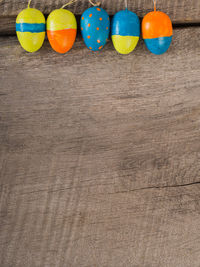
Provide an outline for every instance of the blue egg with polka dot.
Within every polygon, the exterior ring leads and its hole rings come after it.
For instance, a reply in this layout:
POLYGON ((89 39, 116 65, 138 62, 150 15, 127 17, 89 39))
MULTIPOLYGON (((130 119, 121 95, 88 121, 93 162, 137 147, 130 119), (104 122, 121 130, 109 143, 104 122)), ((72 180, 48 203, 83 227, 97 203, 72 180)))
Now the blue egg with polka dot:
POLYGON ((90 50, 94 51, 98 51, 102 49, 105 45, 109 36, 110 28, 110 19, 108 13, 103 9, 99 7, 91 7, 84 12, 81 17, 81 31, 83 39, 86 45, 90 50))

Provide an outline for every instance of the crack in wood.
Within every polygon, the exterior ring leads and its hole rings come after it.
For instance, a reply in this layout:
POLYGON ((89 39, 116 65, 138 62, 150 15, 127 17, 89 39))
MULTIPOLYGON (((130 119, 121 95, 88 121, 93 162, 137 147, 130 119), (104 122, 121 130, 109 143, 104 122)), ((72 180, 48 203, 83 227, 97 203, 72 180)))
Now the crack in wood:
POLYGON ((163 189, 172 188, 185 187, 194 185, 199 184, 200 184, 200 181, 196 182, 195 182, 184 184, 171 185, 161 186, 157 186, 145 187, 133 189, 124 191, 122 190, 123 191, 118 191, 110 193, 107 194, 111 194, 126 193, 132 192, 145 190, 156 189, 163 189))

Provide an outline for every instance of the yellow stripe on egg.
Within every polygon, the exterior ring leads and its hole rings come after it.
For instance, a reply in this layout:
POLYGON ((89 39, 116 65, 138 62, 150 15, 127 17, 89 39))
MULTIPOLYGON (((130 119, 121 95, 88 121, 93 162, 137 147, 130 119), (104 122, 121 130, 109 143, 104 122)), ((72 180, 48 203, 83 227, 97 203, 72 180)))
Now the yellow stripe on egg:
POLYGON ((112 39, 115 49, 121 54, 128 54, 134 50, 139 40, 139 37, 133 36, 128 36, 112 35, 112 39))

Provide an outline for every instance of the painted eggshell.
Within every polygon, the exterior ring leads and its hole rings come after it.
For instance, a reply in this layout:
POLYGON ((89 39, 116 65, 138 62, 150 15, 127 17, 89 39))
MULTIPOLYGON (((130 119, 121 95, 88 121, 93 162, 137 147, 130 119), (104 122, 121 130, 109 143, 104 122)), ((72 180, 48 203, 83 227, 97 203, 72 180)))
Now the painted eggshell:
POLYGON ((99 7, 92 7, 88 9, 82 14, 81 21, 81 28, 82 36, 86 45, 90 50, 95 51, 101 50, 105 45, 109 36, 110 26, 110 20, 107 12, 103 9, 99 7))
POLYGON ((142 30, 143 38, 147 47, 149 51, 157 55, 159 55, 165 53, 168 49, 170 45, 172 40, 173 30, 171 21, 168 15, 162 12, 158 11, 154 11, 149 13, 144 17, 144 18, 142 22, 142 30))
POLYGON ((51 12, 48 17, 47 20, 47 33, 48 39, 52 48, 57 52, 60 53, 65 53, 69 51, 72 47, 75 41, 77 32, 77 24, 76 19, 73 13, 67 10, 60 8, 62 9, 57 9, 51 12))
POLYGON ((111 35, 114 47, 121 54, 128 54, 134 50, 138 42, 140 34, 140 22, 138 16, 134 13, 127 9, 117 12, 114 16, 112 22, 111 31, 111 35))
POLYGON ((29 8, 22 10, 18 15, 16 21, 16 31, 18 39, 21 45, 26 51, 30 52, 34 52, 40 49, 43 44, 45 37, 45 29, 46 31, 45 19, 44 15, 38 10, 33 8, 29 8))

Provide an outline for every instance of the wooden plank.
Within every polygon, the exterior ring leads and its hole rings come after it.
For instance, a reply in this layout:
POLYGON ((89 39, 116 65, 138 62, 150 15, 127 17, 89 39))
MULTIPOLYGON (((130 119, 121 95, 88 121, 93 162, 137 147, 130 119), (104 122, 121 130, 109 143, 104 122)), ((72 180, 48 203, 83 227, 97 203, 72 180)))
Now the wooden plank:
MULTIPOLYGON (((12 16, 0 17, 0 36, 11 36, 16 35, 16 17, 12 16)), ((80 25, 79 20, 80 22, 80 16, 76 16, 77 20, 78 30, 78 35, 80 35, 80 25)), ((189 27, 193 26, 194 27, 198 27, 198 25, 192 25, 188 24, 183 26, 189 27)), ((177 25, 174 25, 174 28, 179 27, 178 23, 177 25)))
MULTIPOLYGON (((0 262, 2 267, 9 266, 67 266, 80 267, 93 266, 130 267, 134 266, 163 267, 169 266, 174 267, 199 267, 200 257, 199 249, 200 245, 200 203, 199 199, 200 185, 186 187, 166 189, 153 189, 135 192, 108 194, 102 187, 102 181, 95 186, 95 190, 82 186, 77 189, 66 189, 53 190, 57 183, 54 175, 51 179, 53 185, 46 190, 38 190, 33 193, 22 193, 19 187, 15 192, 8 189, 9 193, 6 200, 7 204, 3 209, 3 215, 1 219, 1 238, 0 242, 1 254, 0 262)), ((64 164, 63 158, 56 155, 49 165, 51 174, 52 166, 64 164), (63 162, 58 163, 59 159, 63 162)), ((78 186, 77 177, 76 175, 74 183, 78 186)), ((64 173, 60 178, 65 181, 64 173)))
POLYGON ((7 17, 0 17, 0 33, 1 37, 3 34, 3 36, 16 35, 16 17, 14 16, 9 16, 7 17))
MULTIPOLYGON (((157 9, 167 13, 171 18, 174 23, 192 23, 190 22, 199 23, 200 21, 200 1, 194 0, 164 0, 160 1, 157 1, 157 9)), ((16 16, 22 9, 26 8, 28 1, 21 0, 13 1, 9 0, 7 1, 2 1, 0 4, 0 12, 1 16, 16 16)), ((144 17, 145 14, 153 10, 153 0, 129 0, 129 9, 137 13, 140 17, 144 17)), ((48 3, 43 0, 36 0, 32 2, 31 6, 39 9, 45 14, 49 14, 53 10, 62 6, 67 1, 48 1, 48 3)), ((124 8, 124 0, 101 0, 102 7, 106 9, 110 15, 114 14, 118 11, 124 8)), ((77 15, 81 15, 90 5, 88 0, 81 0, 70 6, 67 8, 77 15)))
POLYGON ((152 56, 146 49, 141 40, 134 53, 127 56, 118 55, 113 48, 111 42, 101 52, 92 53, 85 48, 82 40, 78 40, 72 50, 67 55, 59 55, 53 52, 47 42, 41 50, 34 54, 28 54, 21 49, 15 37, 0 38, 0 169, 0 266, 99 266, 192 267, 199 267, 200 257, 200 228, 199 224, 200 216, 200 122, 200 74, 199 27, 175 29, 173 45, 164 56, 152 56))

